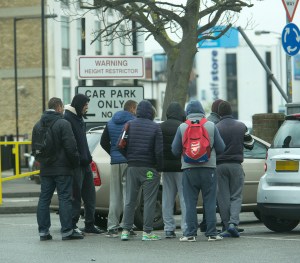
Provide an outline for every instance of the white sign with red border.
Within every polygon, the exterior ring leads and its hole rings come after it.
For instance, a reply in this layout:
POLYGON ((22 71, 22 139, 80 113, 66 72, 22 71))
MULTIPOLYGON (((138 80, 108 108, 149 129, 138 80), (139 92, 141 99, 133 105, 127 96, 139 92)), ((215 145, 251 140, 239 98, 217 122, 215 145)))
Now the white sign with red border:
POLYGON ((282 0, 282 2, 286 11, 286 12, 289 22, 292 22, 299 0, 282 0))
POLYGON ((140 79, 145 78, 145 68, 144 57, 136 56, 80 56, 77 58, 78 66, 78 78, 81 79, 140 79))

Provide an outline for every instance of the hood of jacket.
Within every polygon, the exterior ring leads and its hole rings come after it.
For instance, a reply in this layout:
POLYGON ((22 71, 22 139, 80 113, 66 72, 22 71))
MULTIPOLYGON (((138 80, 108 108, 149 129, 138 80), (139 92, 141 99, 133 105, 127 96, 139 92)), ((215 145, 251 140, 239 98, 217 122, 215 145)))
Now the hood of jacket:
POLYGON ((64 106, 64 109, 69 111, 76 115, 77 115, 75 108, 73 107, 69 104, 68 104, 64 106))
POLYGON ((143 118, 153 120, 155 115, 152 104, 148 101, 147 100, 143 100, 138 104, 137 109, 137 118, 143 118))
POLYGON ((193 114, 199 115, 199 114, 204 116, 205 114, 205 112, 201 103, 197 100, 191 100, 186 107, 186 113, 189 118, 189 115, 195 115, 193 114))
POLYGON ((135 116, 131 113, 127 111, 123 110, 117 112, 113 115, 112 119, 112 123, 113 122, 116 124, 122 124, 127 122, 128 121, 133 119, 134 117, 135 116))
POLYGON ((82 112, 83 108, 84 107, 86 103, 90 101, 89 97, 85 96, 87 95, 81 94, 76 94, 73 98, 72 103, 71 101, 71 106, 75 108, 77 115, 77 116, 81 117, 82 116, 82 112))
POLYGON ((167 119, 174 119, 178 120, 182 122, 184 122, 186 117, 185 113, 183 109, 178 102, 171 102, 167 109, 166 114, 167 119))
POLYGON ((47 110, 42 114, 41 119, 41 125, 44 126, 50 126, 52 122, 56 120, 56 119, 63 118, 63 115, 60 113, 55 111, 55 110, 50 109, 48 110, 47 110))

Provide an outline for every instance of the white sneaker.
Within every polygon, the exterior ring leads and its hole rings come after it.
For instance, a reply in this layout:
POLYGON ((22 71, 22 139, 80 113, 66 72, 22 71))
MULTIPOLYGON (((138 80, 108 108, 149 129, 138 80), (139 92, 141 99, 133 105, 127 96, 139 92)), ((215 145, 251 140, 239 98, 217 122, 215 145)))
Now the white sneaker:
POLYGON ((180 238, 179 241, 182 242, 196 242, 196 237, 194 236, 190 236, 188 237, 184 236, 180 238))
POLYGON ((208 241, 220 241, 224 238, 222 236, 218 235, 214 236, 210 236, 208 237, 208 241))
POLYGON ((75 229, 74 227, 74 231, 82 235, 83 235, 83 233, 77 226, 75 229))

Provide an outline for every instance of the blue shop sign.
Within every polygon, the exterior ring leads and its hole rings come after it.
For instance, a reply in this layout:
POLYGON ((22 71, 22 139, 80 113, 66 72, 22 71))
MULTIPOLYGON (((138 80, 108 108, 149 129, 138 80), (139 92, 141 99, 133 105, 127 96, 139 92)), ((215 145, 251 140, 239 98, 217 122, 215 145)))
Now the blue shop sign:
MULTIPOLYGON (((199 42, 198 43, 198 48, 234 48, 238 46, 239 44, 238 34, 238 30, 236 28, 232 27, 221 37, 215 40, 203 40, 199 42)), ((212 32, 211 35, 213 36, 217 36, 227 27, 223 26, 216 26, 209 30, 207 33, 212 32)), ((204 35, 200 35, 200 37, 198 38, 200 38, 204 35)))

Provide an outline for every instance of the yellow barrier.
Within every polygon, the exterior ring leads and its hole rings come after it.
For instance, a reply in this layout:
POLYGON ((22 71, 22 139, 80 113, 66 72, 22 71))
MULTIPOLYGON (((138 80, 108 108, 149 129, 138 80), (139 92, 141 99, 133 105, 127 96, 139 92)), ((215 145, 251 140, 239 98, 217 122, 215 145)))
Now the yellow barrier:
POLYGON ((20 172, 19 152, 19 146, 22 145, 31 145, 31 141, 14 142, 10 141, 5 141, 7 142, 0 142, 0 206, 2 203, 2 182, 13 180, 29 176, 37 174, 41 173, 40 172, 39 170, 31 172, 21 173, 20 172), (15 175, 4 178, 2 178, 1 155, 1 147, 4 145, 14 145, 12 152, 15 156, 15 169, 16 173, 15 175))

